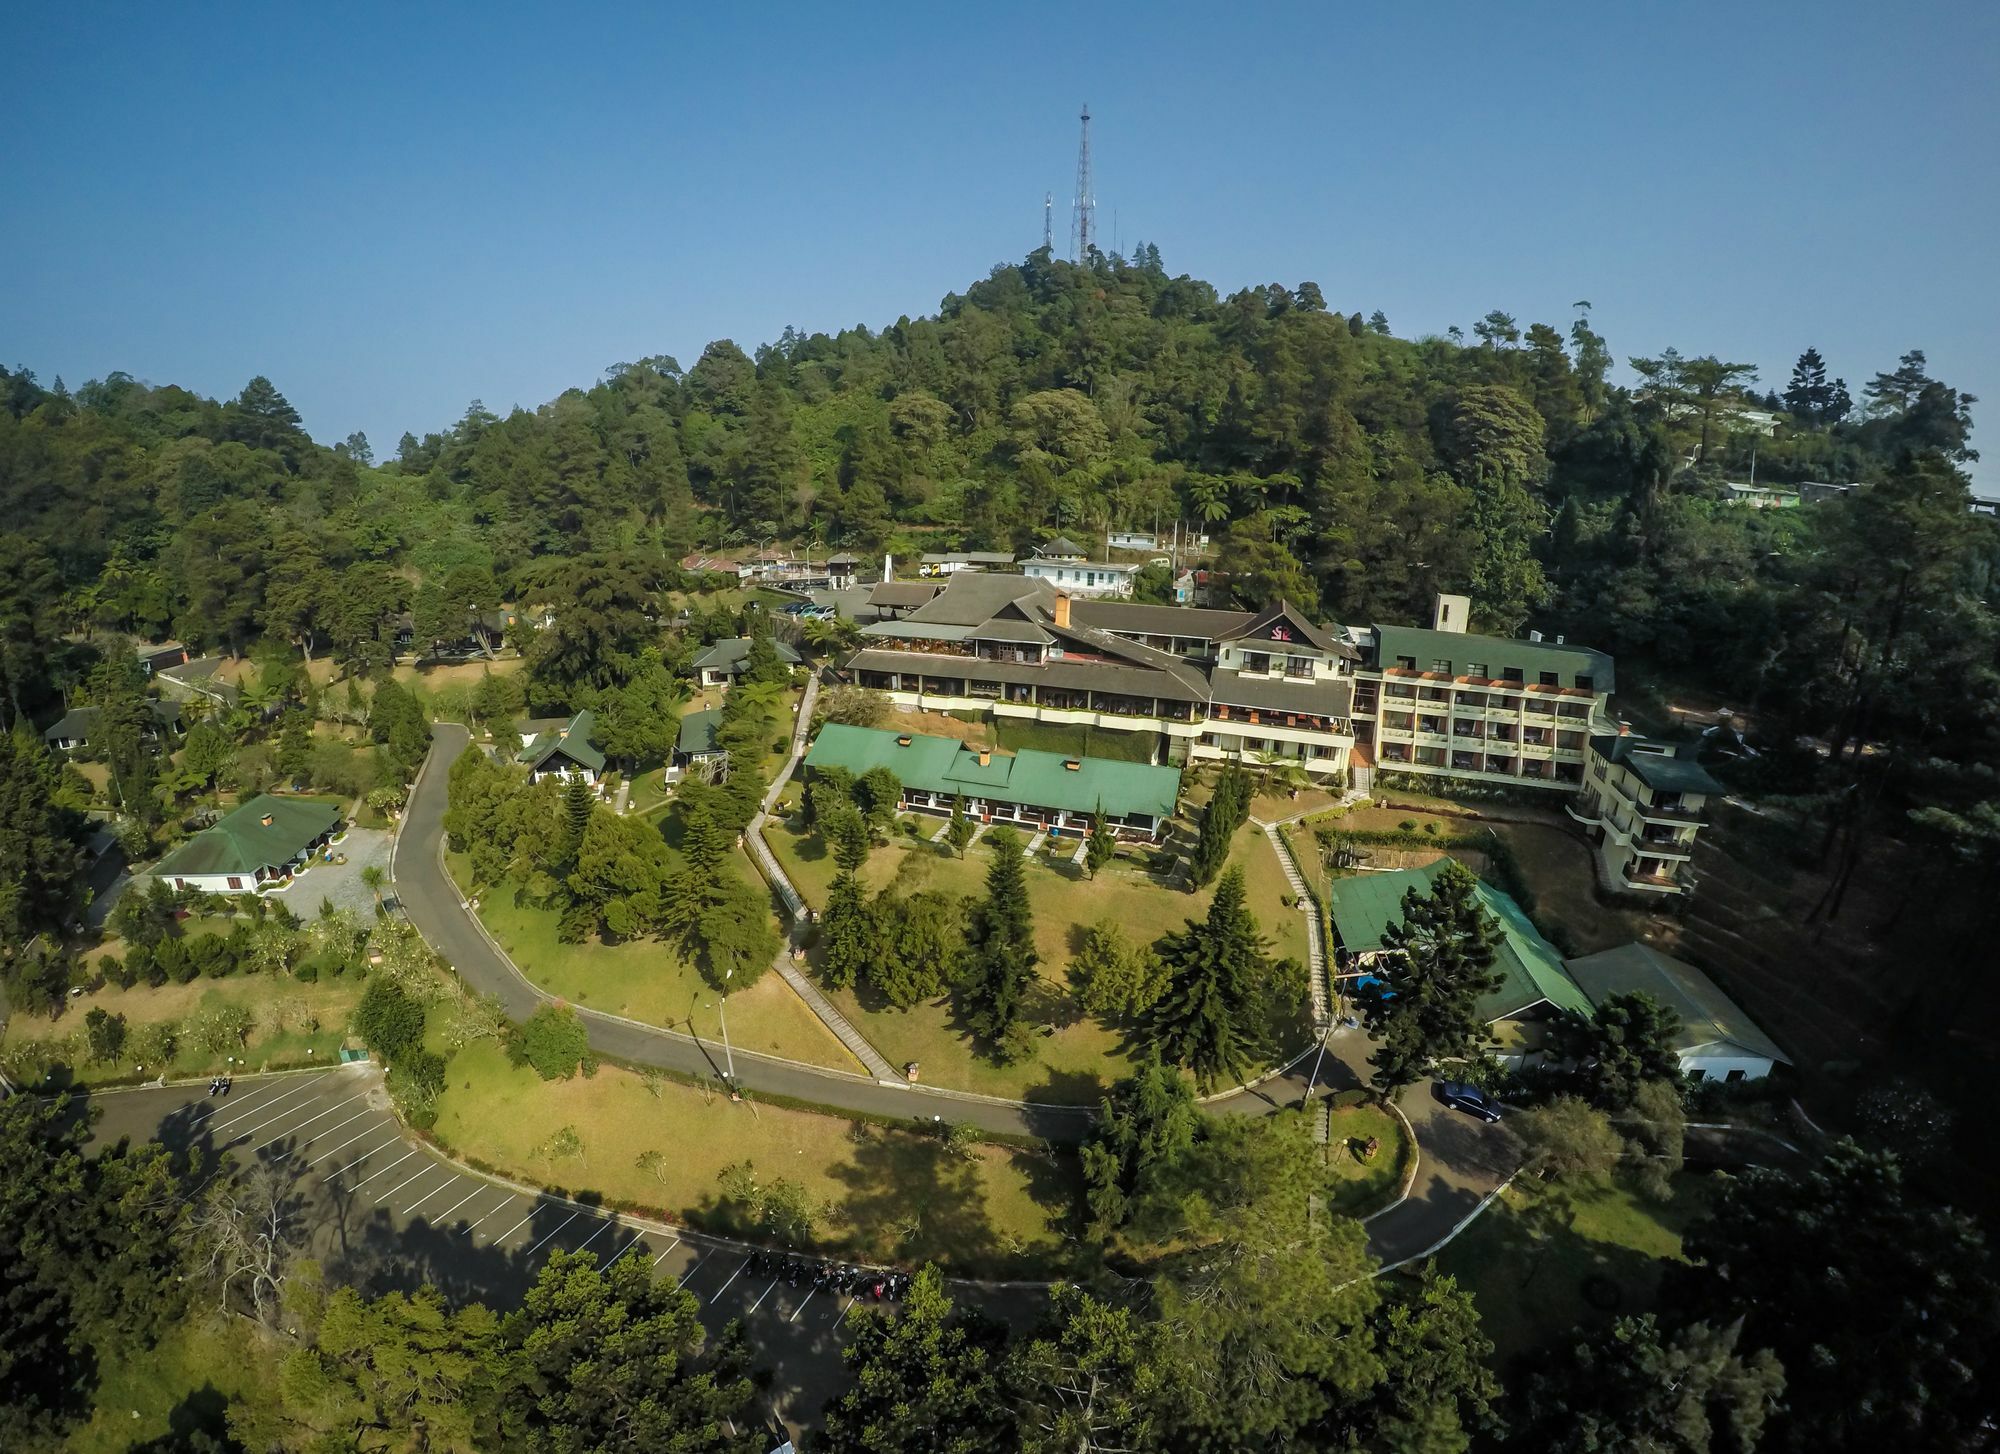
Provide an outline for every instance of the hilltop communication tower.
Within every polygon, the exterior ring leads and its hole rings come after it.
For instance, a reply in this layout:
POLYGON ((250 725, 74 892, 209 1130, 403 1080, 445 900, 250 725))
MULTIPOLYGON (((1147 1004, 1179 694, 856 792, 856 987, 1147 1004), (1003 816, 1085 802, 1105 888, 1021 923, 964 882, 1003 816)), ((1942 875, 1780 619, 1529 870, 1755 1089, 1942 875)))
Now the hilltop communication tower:
POLYGON ((1052 208, 1053 196, 1052 192, 1045 192, 1045 207, 1043 248, 1050 251, 1052 256, 1052 208))
POLYGON ((1094 198, 1092 194, 1089 128, 1091 117, 1086 103, 1083 107, 1080 118, 1081 130, 1071 241, 1073 262, 1087 262, 1094 240, 1094 198))

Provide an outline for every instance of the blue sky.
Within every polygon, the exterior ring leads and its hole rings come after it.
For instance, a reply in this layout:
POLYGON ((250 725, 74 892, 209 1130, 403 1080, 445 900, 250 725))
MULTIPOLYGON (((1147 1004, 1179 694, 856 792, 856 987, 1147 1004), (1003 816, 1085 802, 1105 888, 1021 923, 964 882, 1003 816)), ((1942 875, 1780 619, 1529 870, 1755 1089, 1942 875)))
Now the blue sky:
MULTIPOLYGON (((495 409, 538 404, 617 361, 666 352, 691 365, 708 339, 893 323, 1039 244, 1043 192, 1056 193, 1058 240, 1066 239, 1079 103, 1091 103, 1101 233, 1159 244, 1168 267, 1232 288, 1313 279, 1342 311, 1383 309, 1401 335, 1467 325, 1492 307, 1563 326, 1583 298, 1620 359, 1666 347, 1754 362, 1777 388, 1808 343, 1854 388, 1909 347, 1926 349, 1935 375, 2000 407, 1998 7, 1989 3, 1829 4, 847 7, 39 6, 12 18, 0 69, 15 141, 0 158, 6 280, 0 299, 0 353, 72 384, 115 369, 224 396, 268 373, 325 441, 362 428, 385 455, 402 431, 444 427, 476 396, 495 409)), ((1981 427, 1980 488, 2000 494, 2000 428, 1981 427)))

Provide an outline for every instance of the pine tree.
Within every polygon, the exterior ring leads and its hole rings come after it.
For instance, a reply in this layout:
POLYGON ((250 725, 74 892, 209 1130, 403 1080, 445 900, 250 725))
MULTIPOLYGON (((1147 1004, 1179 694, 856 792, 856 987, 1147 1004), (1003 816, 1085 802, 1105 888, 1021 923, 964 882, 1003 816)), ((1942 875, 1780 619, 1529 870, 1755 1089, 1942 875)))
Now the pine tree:
POLYGON ((1098 872, 1112 861, 1116 852, 1116 833, 1105 820, 1100 806, 1087 843, 1084 864, 1088 876, 1094 880, 1098 872))
POLYGON ((1366 990, 1361 1004, 1369 1030, 1380 1043, 1371 1058, 1376 1094, 1386 1100, 1398 1087, 1415 1082, 1434 1061, 1469 1053, 1478 1045, 1484 1027, 1476 1006, 1480 997, 1498 986, 1502 979, 1493 969, 1497 948, 1497 929, 1478 899, 1478 880, 1463 865, 1448 859, 1433 880, 1428 896, 1411 887, 1403 897, 1401 920, 1387 926, 1376 982, 1366 990))
POLYGON ((822 919, 821 944, 821 974, 825 982, 833 988, 847 988, 856 983, 870 966, 874 956, 874 926, 869 907, 854 873, 844 867, 835 876, 830 886, 822 919))
POLYGON ((1154 1007, 1149 1020, 1155 1045, 1166 1060, 1191 1069, 1205 1088, 1226 1077, 1240 1078, 1264 1038, 1259 1018, 1269 1003, 1273 968, 1266 943, 1246 905, 1243 870, 1233 867, 1222 877, 1204 921, 1189 920, 1184 931, 1165 937, 1161 952, 1168 979, 1166 990, 1154 1007))
POLYGON ((1016 1057, 1022 1049, 1015 1034, 1025 1011, 1025 997, 1036 976, 1037 955, 1033 946, 1031 917, 1019 840, 1011 829, 1000 828, 991 835, 993 859, 986 876, 986 897, 973 907, 967 943, 968 952, 959 992, 961 1011, 968 1026, 988 1045, 989 1053, 1003 1062, 1016 1057))
POLYGON ((951 818, 946 830, 946 842, 955 854, 962 858, 976 830, 965 810, 965 801, 961 794, 954 797, 951 818))

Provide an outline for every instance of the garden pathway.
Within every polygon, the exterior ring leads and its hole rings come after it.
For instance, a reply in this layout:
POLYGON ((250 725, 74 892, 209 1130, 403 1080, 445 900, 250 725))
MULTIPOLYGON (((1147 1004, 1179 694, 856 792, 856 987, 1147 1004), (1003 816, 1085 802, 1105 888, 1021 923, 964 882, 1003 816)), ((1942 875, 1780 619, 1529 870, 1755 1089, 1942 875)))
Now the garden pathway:
POLYGON ((1288 884, 1306 919, 1308 940, 1308 965, 1314 1025, 1323 1032, 1329 1022, 1331 999, 1322 919, 1317 899, 1308 892, 1306 882, 1287 841, 1276 824, 1264 823, 1261 828, 1284 871, 1288 884))

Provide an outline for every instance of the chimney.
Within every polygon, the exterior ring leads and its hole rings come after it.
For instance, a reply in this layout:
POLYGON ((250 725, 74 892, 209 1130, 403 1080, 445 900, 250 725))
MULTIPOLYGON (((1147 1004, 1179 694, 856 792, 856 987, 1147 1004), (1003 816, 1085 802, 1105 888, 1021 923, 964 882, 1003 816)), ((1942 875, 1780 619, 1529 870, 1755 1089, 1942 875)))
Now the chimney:
POLYGON ((1065 770, 1073 772, 1080 771, 1080 760, 1073 758, 1065 759, 1063 766, 1065 770))
POLYGON ((1058 592, 1054 598, 1053 615, 1054 624, 1059 628, 1064 629, 1070 628, 1070 598, 1066 593, 1058 592))
POLYGON ((882 581, 887 582, 893 580, 893 558, 891 554, 885 552, 883 559, 882 581))
POLYGON ((1543 633, 1538 630, 1531 629, 1528 634, 1528 640, 1532 643, 1539 643, 1543 641, 1543 633))
POLYGON ((269 827, 273 825, 273 814, 267 813, 261 816, 260 822, 262 826, 269 827))
POLYGON ((896 737, 898 747, 909 747, 912 743, 913 739, 911 735, 907 734, 903 734, 896 737))
POLYGON ((1563 645, 1565 641, 1565 636, 1562 634, 1557 634, 1554 639, 1556 645, 1563 645))
POLYGON ((980 768, 990 766, 991 758, 991 748, 986 746, 981 746, 977 753, 977 761, 980 768))
POLYGON ((1433 630, 1441 632, 1463 633, 1467 630, 1470 611, 1470 597, 1462 594, 1451 594, 1439 592, 1434 597, 1433 630))

